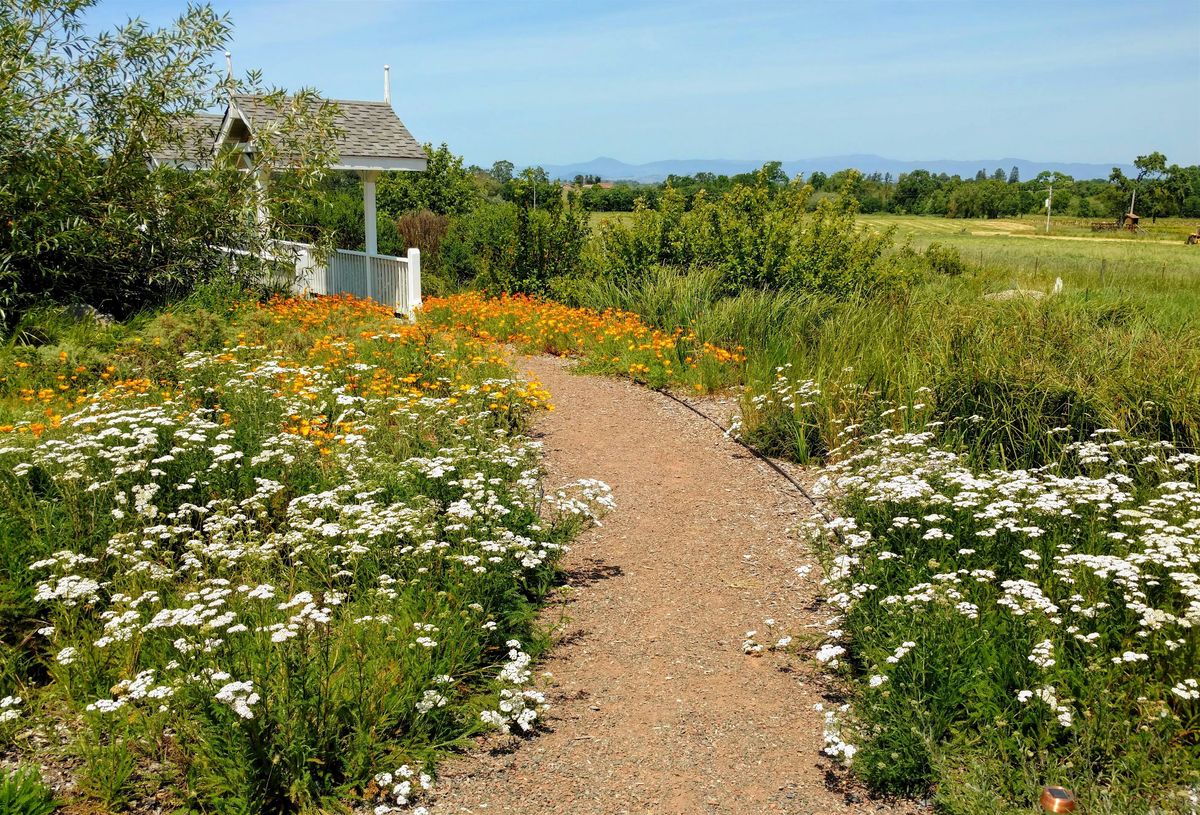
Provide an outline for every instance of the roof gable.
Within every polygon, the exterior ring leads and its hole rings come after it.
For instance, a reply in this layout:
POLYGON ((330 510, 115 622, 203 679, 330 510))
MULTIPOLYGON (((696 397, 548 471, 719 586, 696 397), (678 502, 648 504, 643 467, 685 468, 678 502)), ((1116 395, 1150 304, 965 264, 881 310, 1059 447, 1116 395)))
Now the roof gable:
MULTIPOLYGON (((397 116, 388 102, 332 100, 339 106, 335 124, 343 132, 336 145, 339 158, 331 169, 354 170, 425 170, 428 159, 424 150, 397 116)), ((267 126, 280 118, 279 111, 261 96, 240 94, 232 96, 221 131, 222 141, 243 141, 247 136, 252 144, 255 128, 267 126), (239 122, 246 126, 246 137, 236 131, 239 122)), ((290 102, 290 97, 285 97, 284 104, 290 102)))

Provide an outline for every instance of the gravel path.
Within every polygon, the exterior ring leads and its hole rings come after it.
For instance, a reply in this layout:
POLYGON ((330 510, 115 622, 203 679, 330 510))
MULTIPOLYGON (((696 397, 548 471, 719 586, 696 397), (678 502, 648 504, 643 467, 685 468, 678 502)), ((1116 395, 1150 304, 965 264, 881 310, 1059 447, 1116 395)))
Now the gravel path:
POLYGON ((573 375, 562 360, 536 356, 517 363, 549 388, 556 410, 541 417, 536 430, 544 439, 551 486, 581 477, 601 478, 612 486, 618 509, 578 541, 565 562, 569 586, 546 612, 547 621, 565 620, 564 630, 544 668, 553 673, 547 729, 529 740, 508 739, 442 765, 433 813, 612 814, 894 813, 910 808, 868 799, 820 756, 823 724, 812 707, 829 688, 816 668, 792 656, 745 656, 741 644, 746 630, 765 631, 764 619, 774 618, 780 631, 819 631, 824 610, 814 608, 816 577, 798 578, 794 569, 812 559, 784 531, 809 511, 779 476, 704 421, 657 393, 616 380, 573 375))

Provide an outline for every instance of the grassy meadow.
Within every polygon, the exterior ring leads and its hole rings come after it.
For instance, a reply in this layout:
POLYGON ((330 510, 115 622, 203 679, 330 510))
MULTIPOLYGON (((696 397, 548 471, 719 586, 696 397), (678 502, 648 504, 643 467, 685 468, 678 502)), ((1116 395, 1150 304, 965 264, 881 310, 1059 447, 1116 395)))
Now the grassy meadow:
POLYGON ((1018 236, 1060 238, 1064 237, 1139 243, 1157 242, 1186 244, 1186 238, 1200 227, 1200 218, 1163 217, 1155 221, 1147 217, 1141 221, 1139 231, 1133 232, 1126 230, 1092 231, 1091 224, 1111 220, 1106 218, 1083 218, 1071 216, 1052 216, 1048 234, 1044 214, 987 219, 947 218, 948 217, 878 213, 861 215, 861 222, 878 227, 895 226, 902 232, 913 236, 963 234, 994 236, 1018 236))

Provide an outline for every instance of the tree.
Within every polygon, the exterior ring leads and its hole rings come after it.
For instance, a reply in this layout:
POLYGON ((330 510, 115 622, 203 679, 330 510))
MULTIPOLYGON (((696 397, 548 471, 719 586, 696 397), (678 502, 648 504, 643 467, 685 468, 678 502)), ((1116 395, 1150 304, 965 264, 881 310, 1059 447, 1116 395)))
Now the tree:
POLYGON ((921 169, 899 176, 893 198, 893 202, 897 210, 910 213, 928 212, 924 205, 933 192, 938 188, 939 184, 929 171, 921 169))
POLYGON ((997 168, 992 175, 992 180, 1003 182, 1007 181, 1006 180, 1006 175, 1002 168, 997 168))
POLYGON ((553 208, 560 206, 563 198, 560 188, 551 182, 545 170, 541 166, 525 168, 520 174, 504 186, 503 197, 526 209, 553 208))
POLYGON ((823 189, 828 179, 828 177, 826 173, 819 171, 815 171, 808 177, 808 182, 815 190, 819 191, 823 189))
POLYGON ((489 175, 498 182, 502 184, 509 182, 513 179, 514 166, 512 162, 505 160, 500 160, 493 163, 491 170, 489 171, 489 175))
POLYGON ((1163 177, 1167 170, 1167 160, 1163 153, 1155 151, 1147 155, 1138 156, 1134 163, 1138 171, 1135 188, 1141 195, 1155 222, 1164 203, 1170 199, 1163 183, 1163 177))
POLYGON ((272 237, 288 237, 288 228, 274 217, 279 208, 265 207, 255 184, 257 174, 285 171, 292 181, 281 189, 303 193, 322 179, 334 155, 336 106, 308 90, 286 97, 281 90, 265 92, 256 73, 243 82, 228 81, 214 68, 230 36, 230 22, 207 6, 190 6, 171 26, 154 30, 137 18, 116 30, 88 37, 83 30, 83 16, 92 0, 0 0, 0 209, 7 223, 0 233, 0 320, 10 324, 26 306, 47 298, 84 303, 119 316, 185 293, 229 263, 220 246, 246 251, 239 267, 244 274, 272 237), (275 128, 257 134, 254 155, 231 151, 214 156, 201 148, 206 139, 192 124, 196 112, 221 105, 231 91, 259 93, 279 115, 275 128), (166 147, 196 157, 205 167, 187 173, 151 160, 166 147))
POLYGON ((1015 184, 1020 182, 1020 176, 1019 169, 1015 164, 1011 170, 1008 176, 1007 181, 1011 184, 1015 184))
POLYGON ((380 178, 377 187, 377 203, 380 210, 393 218, 405 213, 427 210, 438 215, 459 215, 470 211, 481 201, 482 193, 472 174, 466 169, 462 158, 452 153, 444 142, 436 149, 425 143, 424 149, 428 158, 426 171, 418 173, 412 172, 387 173, 380 178))
POLYGON ((987 175, 986 170, 980 169, 975 176, 975 181, 982 181, 987 180, 987 175))
POLYGON ((782 167, 782 162, 778 161, 771 161, 765 163, 758 172, 760 178, 769 185, 782 186, 787 185, 790 179, 782 167))

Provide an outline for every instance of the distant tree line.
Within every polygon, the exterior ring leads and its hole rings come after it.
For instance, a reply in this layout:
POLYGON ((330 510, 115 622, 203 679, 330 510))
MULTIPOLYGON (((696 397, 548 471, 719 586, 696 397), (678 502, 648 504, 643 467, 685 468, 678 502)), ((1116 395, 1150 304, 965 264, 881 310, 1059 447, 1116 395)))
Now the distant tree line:
MULTIPOLYGON (((1155 152, 1136 158, 1132 177, 1115 167, 1107 179, 1077 179, 1062 173, 1046 171, 1031 179, 1022 180, 1018 168, 981 169, 972 177, 918 170, 893 176, 890 172, 865 174, 850 168, 829 174, 818 171, 801 178, 814 188, 808 208, 814 209, 822 199, 846 196, 857 200, 860 212, 934 215, 964 218, 996 218, 1043 212, 1050 185, 1054 184, 1053 210, 1056 214, 1095 219, 1120 218, 1133 206, 1139 215, 1152 218, 1171 216, 1200 217, 1200 166, 1169 164, 1163 153, 1155 152)), ((730 175, 701 172, 694 175, 672 175, 655 185, 621 180, 601 188, 599 176, 576 176, 573 187, 579 190, 581 206, 588 211, 629 212, 639 205, 656 208, 666 188, 681 194, 689 210, 698 196, 722 196, 735 187, 757 183, 763 172, 771 185, 782 188, 790 181, 780 162, 769 162, 759 171, 730 175)), ((512 162, 500 161, 489 170, 471 168, 494 197, 516 201, 537 178, 545 196, 555 188, 541 168, 532 168, 514 177, 512 162)))

